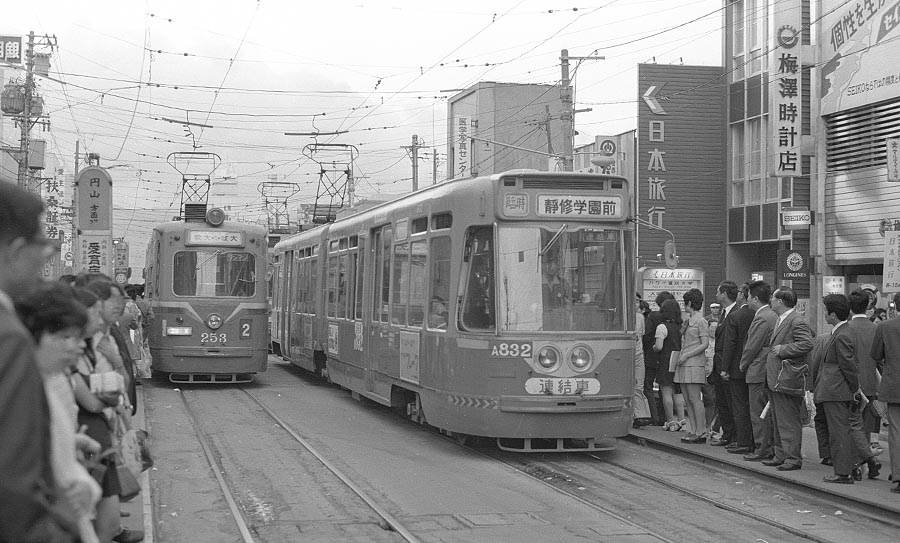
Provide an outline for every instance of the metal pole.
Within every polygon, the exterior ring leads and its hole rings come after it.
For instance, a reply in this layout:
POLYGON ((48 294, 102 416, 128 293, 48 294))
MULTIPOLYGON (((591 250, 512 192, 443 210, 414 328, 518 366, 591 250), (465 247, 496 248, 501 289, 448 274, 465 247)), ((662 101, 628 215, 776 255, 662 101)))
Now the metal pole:
POLYGON ((418 190, 418 135, 412 135, 411 156, 412 154, 412 188, 413 192, 418 190))
POLYGON ((29 154, 29 136, 31 124, 32 95, 33 75, 33 59, 34 33, 32 30, 29 35, 25 53, 26 64, 25 85, 25 97, 24 107, 20 127, 21 131, 20 138, 20 156, 18 174, 18 186, 25 190, 31 190, 30 183, 30 171, 28 166, 29 154))
POLYGON ((437 156, 436 148, 432 148, 433 156, 433 174, 432 185, 436 184, 437 174, 438 157, 437 156))
POLYGON ((561 51, 561 81, 560 96, 562 108, 561 114, 562 132, 562 148, 561 150, 563 171, 573 171, 573 157, 574 137, 572 93, 569 74, 569 57, 567 48, 561 51))

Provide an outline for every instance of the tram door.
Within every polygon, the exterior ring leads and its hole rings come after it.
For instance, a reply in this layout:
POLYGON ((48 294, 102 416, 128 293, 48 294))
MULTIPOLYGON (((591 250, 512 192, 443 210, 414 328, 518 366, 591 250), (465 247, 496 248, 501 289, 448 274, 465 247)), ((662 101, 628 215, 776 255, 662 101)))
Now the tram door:
POLYGON ((378 375, 390 372, 388 365, 392 356, 393 342, 397 336, 391 325, 390 300, 391 261, 393 241, 392 227, 388 225, 374 230, 369 238, 371 244, 372 268, 368 276, 371 282, 369 291, 372 302, 370 315, 364 315, 364 319, 370 322, 366 339, 368 344, 364 351, 365 391, 389 398, 390 391, 378 391, 378 375))

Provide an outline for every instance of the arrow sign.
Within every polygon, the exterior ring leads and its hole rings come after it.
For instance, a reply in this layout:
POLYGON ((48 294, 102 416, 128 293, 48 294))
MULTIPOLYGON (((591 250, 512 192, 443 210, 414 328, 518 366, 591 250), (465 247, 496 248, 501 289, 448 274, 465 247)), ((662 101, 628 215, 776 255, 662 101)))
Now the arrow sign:
POLYGON ((656 96, 661 90, 665 83, 658 85, 651 85, 645 92, 642 97, 643 100, 654 114, 659 115, 667 115, 657 100, 656 96))

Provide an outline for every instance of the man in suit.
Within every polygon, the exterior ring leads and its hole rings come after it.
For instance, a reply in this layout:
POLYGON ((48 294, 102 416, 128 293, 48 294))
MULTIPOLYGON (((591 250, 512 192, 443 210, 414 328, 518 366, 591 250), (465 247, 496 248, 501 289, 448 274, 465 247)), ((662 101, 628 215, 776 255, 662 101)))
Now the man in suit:
MULTIPOLYGON (((813 419, 817 442, 818 453, 821 460, 821 464, 829 466, 833 465, 831 457, 828 426, 824 407, 814 396, 815 408, 815 415, 813 419)), ((830 331, 815 337, 813 347, 808 357, 809 373, 808 389, 814 393, 819 379, 819 372, 824 360, 826 350, 831 339, 830 331)))
POLYGON ((713 446, 737 446, 732 406, 731 389, 726 379, 727 373, 723 359, 724 344, 723 335, 727 326, 728 318, 741 306, 737 305, 738 289, 733 281, 724 281, 717 287, 716 300, 723 309, 720 320, 715 332, 714 367, 708 379, 715 389, 716 408, 718 421, 722 431, 721 436, 717 439, 710 439, 709 444, 713 446))
POLYGON ((900 293, 895 293, 892 298, 892 304, 895 311, 895 317, 890 320, 884 321, 877 325, 870 354, 872 358, 884 364, 884 369, 878 391, 879 400, 887 404, 888 432, 888 445, 890 457, 891 474, 894 485, 890 491, 900 494, 900 318, 896 317, 896 312, 900 310, 900 293))
POLYGON ((726 447, 731 453, 740 454, 747 454, 753 451, 754 443, 749 404, 749 388, 745 378, 745 373, 739 368, 749 329, 754 317, 754 311, 747 302, 749 288, 747 283, 743 283, 739 288, 736 303, 737 309, 734 314, 726 323, 726 328, 721 337, 724 343, 723 350, 723 364, 726 373, 723 377, 727 382, 731 391, 731 405, 735 431, 735 446, 726 447))
POLYGON ((851 471, 855 462, 852 449, 850 415, 855 403, 858 399, 857 392, 859 388, 858 373, 855 361, 853 336, 846 321, 850 312, 850 302, 844 294, 831 294, 824 297, 825 313, 825 320, 833 326, 830 339, 825 350, 824 356, 818 369, 815 390, 815 400, 824 407, 828 428, 830 456, 833 463, 834 474, 824 477, 824 481, 830 483, 854 484, 851 471))
POLYGON ((805 407, 803 395, 793 395, 780 390, 776 387, 779 373, 785 360, 790 360, 794 366, 804 366, 807 362, 807 355, 812 350, 814 333, 804 318, 795 311, 797 300, 796 292, 788 287, 781 287, 774 292, 771 302, 771 307, 778 316, 772 336, 771 349, 767 355, 766 370, 766 380, 770 395, 771 407, 770 411, 774 432, 773 446, 775 457, 761 462, 768 466, 776 466, 778 470, 785 471, 801 469, 802 421, 805 414, 805 407))
POLYGON ((40 270, 53 249, 44 235, 41 220, 44 205, 39 198, 5 182, 0 182, 0 440, 0 542, 68 542, 73 540, 58 523, 47 506, 47 491, 52 488, 53 480, 50 463, 50 426, 49 409, 41 376, 35 361, 35 347, 32 337, 18 319, 10 296, 29 293, 40 282, 40 270))
MULTIPOLYGON (((868 443, 872 442, 873 452, 881 449, 878 439, 881 426, 881 417, 875 412, 873 400, 878 399, 878 382, 883 369, 883 361, 876 361, 870 355, 873 340, 877 325, 868 319, 866 313, 869 305, 870 299, 867 293, 861 289, 856 289, 848 296, 850 305, 851 317, 848 323, 856 346, 856 359, 858 366, 860 387, 864 395, 870 400, 862 414, 862 428, 868 443)), ((870 479, 872 474, 870 465, 870 479)))
POLYGON ((740 359, 740 371, 744 374, 748 390, 749 412, 754 444, 754 451, 744 455, 744 459, 750 461, 768 460, 774 457, 771 417, 761 418, 761 414, 769 398, 766 382, 766 361, 771 342, 773 328, 778 317, 769 305, 772 293, 770 285, 762 280, 749 283, 748 289, 749 293, 748 298, 749 306, 754 313, 747 335, 746 342, 740 359))

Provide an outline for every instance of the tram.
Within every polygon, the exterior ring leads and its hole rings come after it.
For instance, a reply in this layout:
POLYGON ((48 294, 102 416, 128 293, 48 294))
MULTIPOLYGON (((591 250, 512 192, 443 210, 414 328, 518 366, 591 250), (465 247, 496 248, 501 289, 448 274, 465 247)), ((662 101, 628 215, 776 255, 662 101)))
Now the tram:
POLYGON ((239 383, 252 381, 255 375, 267 370, 269 305, 265 280, 267 261, 267 230, 261 225, 225 221, 225 213, 219 208, 206 209, 206 204, 185 204, 185 221, 175 221, 155 226, 148 245, 145 271, 145 296, 156 316, 148 340, 153 360, 153 373, 166 375, 170 381, 178 383, 239 383))
POLYGON ((517 451, 610 450, 631 426, 634 373, 634 225, 628 221, 631 190, 626 178, 606 175, 516 170, 495 175, 447 181, 284 239, 274 246, 273 349, 289 362, 316 373, 362 397, 387 406, 463 440, 471 436, 494 438, 500 448, 517 451))

